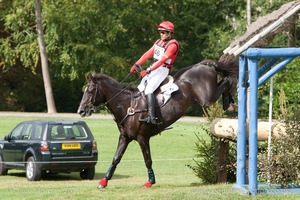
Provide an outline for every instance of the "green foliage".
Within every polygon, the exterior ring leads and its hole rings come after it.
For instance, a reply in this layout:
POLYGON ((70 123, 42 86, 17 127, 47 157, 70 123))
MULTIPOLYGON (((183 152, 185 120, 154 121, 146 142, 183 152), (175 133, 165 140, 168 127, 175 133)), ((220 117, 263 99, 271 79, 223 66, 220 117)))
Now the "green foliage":
POLYGON ((280 184, 282 188, 286 188, 288 184, 300 184, 299 179, 300 175, 299 171, 300 167, 300 161, 298 157, 300 152, 299 146, 300 142, 300 117, 299 106, 297 105, 285 107, 286 105, 285 99, 284 95, 281 95, 281 107, 284 112, 282 118, 285 125, 285 131, 281 130, 278 137, 272 137, 272 145, 271 152, 269 158, 267 150, 263 150, 259 155, 259 176, 261 180, 268 180, 272 183, 280 184))
MULTIPOLYGON (((291 63, 287 65, 284 69, 275 75, 273 81, 274 85, 273 86, 273 109, 274 117, 276 118, 280 117, 281 110, 280 109, 280 97, 281 91, 285 91, 285 95, 288 100, 287 103, 292 107, 299 102, 300 96, 300 83, 297 78, 300 76, 299 66, 300 62, 299 58, 295 58, 291 63)), ((259 89, 258 97, 259 101, 259 117, 263 118, 268 116, 269 104, 270 81, 269 81, 262 85, 259 89)))
MULTIPOLYGON (((241 5, 219 0, 214 2, 185 0, 177 2, 171 1, 160 2, 143 0, 139 1, 124 0, 120 1, 97 1, 93 0, 81 1, 51 0, 42 2, 42 16, 46 47, 49 60, 49 66, 55 99, 59 99, 56 103, 59 112, 71 110, 65 108, 76 107, 82 94, 75 88, 70 88, 66 91, 73 91, 64 97, 60 95, 66 90, 65 86, 74 87, 84 83, 84 74, 90 71, 102 72, 111 75, 115 78, 121 80, 128 72, 131 66, 153 43, 158 37, 156 25, 166 19, 175 23, 175 36, 180 43, 181 47, 180 53, 176 64, 173 73, 181 68, 198 62, 205 57, 211 57, 218 58, 222 49, 227 45, 229 34, 224 34, 225 29, 229 30, 231 25, 226 23, 228 10, 232 16, 236 14, 234 7, 241 5), (214 34, 214 27, 220 30, 219 34, 214 34), (218 37, 224 35, 224 39, 218 37), (209 35, 216 35, 214 38, 209 35)), ((37 41, 34 11, 34 1, 14 0, 4 4, 0 14, 0 29, 4 30, 0 35, 0 73, 20 67, 28 67, 35 76, 41 77, 39 53, 37 41)), ((11 91, 11 88, 1 86, 1 91, 11 91)), ((21 102, 15 102, 23 106, 22 110, 33 111, 27 110, 21 102)), ((4 102, 3 109, 11 109, 4 102)), ((24 86, 18 84, 18 89, 24 90, 24 86)), ((130 76, 131 81, 137 76, 130 76)), ((12 110, 19 110, 18 106, 12 110)), ((43 101, 39 105, 45 105, 43 101)), ((33 93, 42 93, 36 91, 33 93)))
POLYGON ((224 112, 220 104, 216 103, 216 104, 212 106, 208 109, 204 111, 206 115, 209 122, 200 124, 200 128, 210 137, 209 141, 202 136, 195 134, 197 138, 196 144, 196 153, 195 157, 202 160, 194 160, 196 166, 187 165, 191 169, 192 169, 196 176, 200 179, 202 183, 207 184, 213 184, 218 183, 218 172, 225 167, 227 172, 227 182, 235 182, 235 174, 236 168, 234 163, 236 162, 236 149, 235 144, 231 144, 228 140, 223 140, 225 139, 215 137, 210 131, 210 127, 209 126, 213 119, 219 118, 224 116, 224 112), (226 160, 225 166, 218 166, 221 158, 219 152, 221 147, 224 143, 228 143, 228 153, 223 151, 223 155, 227 155, 226 160))
POLYGON ((197 141, 195 144, 196 146, 196 150, 197 154, 195 156, 196 158, 200 158, 203 160, 199 161, 195 160, 196 166, 189 166, 194 172, 196 176, 200 179, 202 183, 207 184, 212 184, 217 183, 217 171, 216 164, 218 161, 217 151, 219 146, 218 145, 218 139, 217 139, 211 135, 210 131, 207 123, 205 126, 201 124, 200 126, 210 137, 211 141, 206 141, 203 137, 199 137, 196 133, 197 141))
MULTIPOLYGON (((173 1, 152 1, 144 0, 136 1, 126 0, 118 1, 112 0, 108 1, 82 0, 73 1, 61 0, 42 1, 42 15, 46 46, 49 62, 50 76, 53 84, 54 96, 59 112, 75 110, 81 97, 81 93, 78 88, 85 84, 84 75, 90 71, 102 72, 112 76, 118 80, 122 80, 128 73, 131 66, 153 43, 159 36, 156 29, 157 24, 165 19, 175 23, 175 32, 174 37, 178 39, 181 49, 172 74, 176 73, 179 69, 196 63, 206 58, 218 59, 223 51, 236 36, 243 34, 246 28, 246 6, 244 1, 217 0, 213 1, 200 0, 196 1, 191 0, 173 1), (67 93, 62 100, 61 95, 68 85, 67 93)), ((9 87, 12 77, 8 77, 1 81, 0 89, 6 96, 1 98, 1 108, 7 110, 42 111, 46 109, 44 98, 34 97, 40 101, 35 102, 37 110, 31 110, 33 106, 27 107, 30 102, 16 100, 14 106, 9 106, 10 93, 14 93, 17 99, 23 99, 16 90, 25 91, 30 83, 34 94, 43 94, 43 87, 35 87, 34 84, 43 85, 40 67, 40 59, 37 39, 34 9, 34 1, 14 0, 1 2, 0 19, 0 78, 16 72, 19 76, 33 77, 36 82, 29 80, 23 85, 18 83, 17 88, 9 87), (21 72, 16 69, 29 68, 26 70, 21 72)), ((252 15, 253 21, 258 17, 278 8, 288 0, 267 1, 259 0, 252 3, 252 15)), ((283 75, 280 83, 285 82, 278 90, 282 89, 286 91, 291 88, 293 84, 297 82, 298 72, 296 63, 291 71, 293 79, 283 75)), ((262 115, 266 114, 267 106, 265 99, 268 89, 262 89, 262 115)), ((278 37, 272 46, 281 46, 286 37, 278 37)), ((195 115, 203 114, 198 110, 191 109, 188 114, 195 115)), ((128 81, 134 81, 138 76, 132 75, 128 81)), ((287 96, 298 94, 296 90, 287 96)), ((144 68, 151 62, 147 62, 144 68)))
POLYGON ((1 57, 0 67, 7 70, 21 64, 25 67, 31 68, 33 73, 36 65, 39 53, 38 50, 38 46, 35 31, 35 16, 33 11, 34 1, 27 1, 21 0, 19 1, 13 1, 11 4, 7 3, 7 9, 0 15, 3 26, 2 33, 0 39, 0 59, 1 57))

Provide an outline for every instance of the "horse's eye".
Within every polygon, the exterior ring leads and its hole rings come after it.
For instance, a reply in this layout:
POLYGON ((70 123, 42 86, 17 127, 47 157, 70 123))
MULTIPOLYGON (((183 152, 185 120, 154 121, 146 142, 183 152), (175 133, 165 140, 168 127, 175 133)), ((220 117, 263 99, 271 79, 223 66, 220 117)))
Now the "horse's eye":
POLYGON ((95 88, 95 86, 94 85, 90 85, 86 87, 86 91, 90 92, 90 93, 94 92, 95 88))

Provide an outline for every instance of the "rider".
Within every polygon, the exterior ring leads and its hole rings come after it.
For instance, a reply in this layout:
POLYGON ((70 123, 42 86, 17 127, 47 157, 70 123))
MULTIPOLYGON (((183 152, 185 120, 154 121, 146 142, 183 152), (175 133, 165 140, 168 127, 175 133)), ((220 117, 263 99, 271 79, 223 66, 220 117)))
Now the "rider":
POLYGON ((141 71, 140 74, 143 78, 140 85, 145 85, 144 92, 146 96, 148 104, 148 116, 144 119, 140 119, 140 121, 148 123, 157 124, 155 116, 155 97, 153 93, 159 86, 162 82, 168 75, 172 68, 178 54, 179 50, 179 44, 177 40, 172 37, 172 35, 174 32, 174 26, 172 22, 167 21, 163 21, 157 26, 160 35, 160 39, 158 39, 148 51, 144 53, 141 57, 130 69, 130 73, 135 73, 142 64, 152 57, 153 57, 153 61, 152 65, 145 70, 141 71))

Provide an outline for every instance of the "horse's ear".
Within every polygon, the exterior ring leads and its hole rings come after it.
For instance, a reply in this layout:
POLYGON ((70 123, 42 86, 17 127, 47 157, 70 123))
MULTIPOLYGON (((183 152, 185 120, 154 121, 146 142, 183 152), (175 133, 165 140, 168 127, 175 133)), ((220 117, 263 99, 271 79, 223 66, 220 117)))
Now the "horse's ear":
POLYGON ((87 75, 86 73, 86 79, 89 81, 93 79, 93 77, 92 73, 88 73, 87 75))

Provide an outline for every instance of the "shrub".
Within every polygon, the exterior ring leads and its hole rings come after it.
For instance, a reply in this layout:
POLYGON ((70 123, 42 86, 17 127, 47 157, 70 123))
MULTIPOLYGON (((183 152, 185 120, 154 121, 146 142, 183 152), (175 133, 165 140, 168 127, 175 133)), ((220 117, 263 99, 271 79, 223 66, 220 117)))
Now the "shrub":
POLYGON ((299 147, 300 143, 300 116, 299 109, 297 105, 291 107, 287 107, 285 96, 281 94, 281 110, 286 111, 282 113, 282 120, 285 124, 286 133, 281 132, 279 137, 272 138, 272 146, 270 155, 266 149, 260 153, 258 157, 259 161, 258 164, 259 168, 258 175, 261 180, 266 180, 271 183, 280 184, 281 188, 286 188, 288 184, 300 184, 299 176, 300 178, 300 162, 299 155, 300 151, 299 147))
MULTIPOLYGON (((200 179, 202 183, 209 184, 213 184, 218 182, 218 172, 226 167, 227 175, 227 182, 235 182, 235 173, 236 169, 235 165, 236 159, 236 147, 235 143, 231 144, 228 140, 221 139, 216 137, 210 132, 209 123, 201 123, 200 126, 204 131, 205 133, 209 135, 210 139, 209 140, 205 139, 197 134, 195 134, 197 138, 196 144, 196 153, 195 157, 201 159, 195 160, 196 166, 186 165, 191 169, 192 169, 196 176, 200 179), (226 156, 226 162, 225 166, 220 166, 219 157, 220 158, 219 154, 221 146, 225 146, 224 145, 228 148, 228 152, 224 152, 226 156)), ((211 122, 216 118, 224 116, 224 112, 218 103, 209 108, 208 110, 203 110, 209 122, 211 122)))

